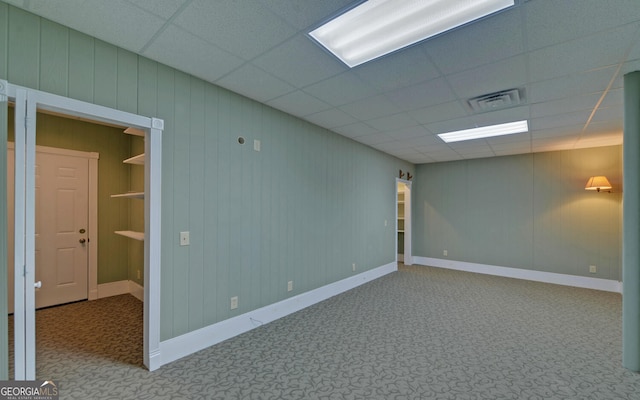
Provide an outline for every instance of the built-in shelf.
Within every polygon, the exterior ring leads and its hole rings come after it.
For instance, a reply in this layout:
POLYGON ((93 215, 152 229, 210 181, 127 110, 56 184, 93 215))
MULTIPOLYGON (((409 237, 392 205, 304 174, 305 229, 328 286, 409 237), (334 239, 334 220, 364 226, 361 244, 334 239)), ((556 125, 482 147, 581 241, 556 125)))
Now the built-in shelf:
POLYGON ((406 231, 402 230, 399 230, 396 232, 400 233, 404 233, 406 231))
POLYGON ((130 231, 115 231, 115 234, 121 235, 129 238, 141 241, 143 241, 145 236, 144 232, 130 231))
POLYGON ((143 152, 142 154, 135 156, 134 156, 123 161, 123 163, 129 164, 144 165, 145 161, 145 155, 143 152))
POLYGON ((112 194, 111 197, 114 198, 127 198, 144 199, 144 192, 127 192, 129 193, 116 194, 112 194))
POLYGON ((126 129, 125 128, 124 133, 137 136, 141 136, 144 137, 145 133, 145 131, 137 128, 130 127, 126 129))

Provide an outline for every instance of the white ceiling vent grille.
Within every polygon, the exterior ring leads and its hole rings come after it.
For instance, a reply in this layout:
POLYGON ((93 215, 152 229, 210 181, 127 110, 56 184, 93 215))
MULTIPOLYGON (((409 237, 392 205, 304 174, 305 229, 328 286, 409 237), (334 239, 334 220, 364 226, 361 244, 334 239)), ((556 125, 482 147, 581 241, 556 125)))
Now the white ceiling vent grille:
POLYGON ((517 106, 524 103, 524 89, 511 89, 484 95, 472 98, 467 101, 471 109, 475 113, 484 113, 517 106))

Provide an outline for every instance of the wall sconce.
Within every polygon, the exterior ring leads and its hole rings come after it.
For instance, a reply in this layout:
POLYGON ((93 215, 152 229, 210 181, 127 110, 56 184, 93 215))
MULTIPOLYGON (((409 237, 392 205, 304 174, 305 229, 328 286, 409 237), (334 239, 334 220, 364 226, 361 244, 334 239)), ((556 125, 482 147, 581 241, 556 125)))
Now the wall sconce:
POLYGON ((607 191, 611 193, 612 186, 608 180, 605 176, 593 176, 589 178, 584 190, 596 190, 598 193, 602 190, 607 191))

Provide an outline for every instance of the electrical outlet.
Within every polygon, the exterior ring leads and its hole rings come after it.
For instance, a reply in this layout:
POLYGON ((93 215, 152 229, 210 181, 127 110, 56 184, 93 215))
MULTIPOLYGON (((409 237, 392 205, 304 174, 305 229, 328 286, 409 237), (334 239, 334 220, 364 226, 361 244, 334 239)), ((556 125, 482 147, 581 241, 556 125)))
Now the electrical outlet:
POLYGON ((293 281, 288 281, 287 287, 287 291, 292 291, 293 289, 293 281))
POLYGON ((182 231, 184 232, 180 232, 180 246, 186 246, 190 245, 190 233, 187 231, 182 231))
POLYGON ((352 265, 352 271, 356 271, 356 265, 354 262, 352 265))
POLYGON ((137 278, 138 280, 141 279, 141 272, 138 268, 137 273, 137 278))
POLYGON ((231 297, 230 302, 230 309, 237 309, 238 307, 238 296, 233 296, 235 297, 231 297))
POLYGON ((443 250, 443 256, 448 256, 448 250, 443 250))
POLYGON ((597 273, 597 267, 594 265, 590 265, 589 268, 589 272, 592 273, 597 273))
POLYGON ((256 139, 255 141, 254 139, 254 151, 258 151, 257 152, 261 151, 261 141, 256 139))

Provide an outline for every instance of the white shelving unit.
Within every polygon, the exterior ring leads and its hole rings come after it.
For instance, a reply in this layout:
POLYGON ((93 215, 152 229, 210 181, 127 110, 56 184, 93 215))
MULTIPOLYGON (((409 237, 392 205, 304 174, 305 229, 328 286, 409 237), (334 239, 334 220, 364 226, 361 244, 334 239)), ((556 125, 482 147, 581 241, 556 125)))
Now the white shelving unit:
MULTIPOLYGON (((145 236, 144 232, 133 231, 129 230, 123 230, 119 231, 115 231, 115 234, 121 235, 136 240, 143 241, 145 236)), ((111 198, 140 199, 144 199, 144 192, 126 192, 128 193, 112 194, 111 198)), ((123 160, 123 163, 135 165, 144 165, 145 161, 145 154, 143 153, 123 160)), ((136 128, 130 127, 124 130, 124 133, 136 136, 140 136, 144 137, 144 131, 136 128)))
POLYGON ((404 238, 405 206, 405 199, 404 201, 405 192, 400 191, 398 192, 397 207, 397 230, 398 250, 399 259, 401 254, 402 256, 404 252, 404 238))

